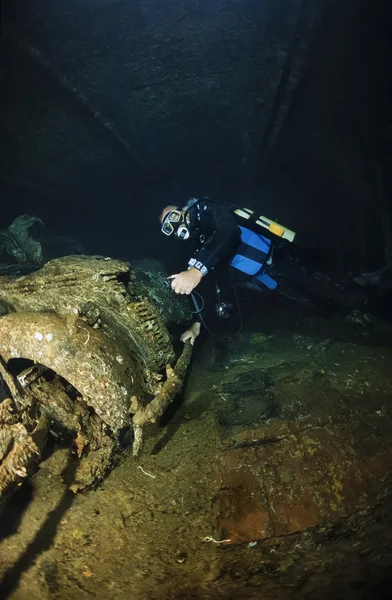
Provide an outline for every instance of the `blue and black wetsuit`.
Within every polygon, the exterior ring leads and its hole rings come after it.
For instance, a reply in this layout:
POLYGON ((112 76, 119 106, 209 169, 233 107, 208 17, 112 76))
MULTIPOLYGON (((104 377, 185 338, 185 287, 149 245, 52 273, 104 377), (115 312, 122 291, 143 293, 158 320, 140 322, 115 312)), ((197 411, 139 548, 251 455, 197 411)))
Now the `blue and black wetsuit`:
POLYGON ((208 199, 192 200, 187 210, 185 219, 190 231, 189 241, 191 248, 192 257, 189 261, 188 266, 198 268, 204 275, 213 270, 217 274, 221 271, 232 267, 233 274, 231 278, 242 281, 251 277, 270 288, 275 290, 276 284, 266 272, 267 267, 271 264, 273 246, 271 241, 260 234, 239 225, 235 216, 231 210, 208 199))
POLYGON ((192 257, 188 262, 189 267, 196 267, 205 275, 211 271, 215 273, 222 296, 232 295, 233 284, 251 281, 257 284, 261 290, 268 288, 275 289, 280 294, 313 308, 323 308, 327 305, 344 305, 358 308, 363 302, 362 294, 358 294, 347 289, 346 281, 341 285, 335 282, 329 276, 316 272, 315 268, 310 268, 311 260, 300 255, 300 250, 296 245, 283 243, 278 239, 276 245, 261 234, 254 232, 239 225, 233 212, 228 208, 209 199, 192 200, 186 208, 186 220, 190 233, 189 243, 192 257))

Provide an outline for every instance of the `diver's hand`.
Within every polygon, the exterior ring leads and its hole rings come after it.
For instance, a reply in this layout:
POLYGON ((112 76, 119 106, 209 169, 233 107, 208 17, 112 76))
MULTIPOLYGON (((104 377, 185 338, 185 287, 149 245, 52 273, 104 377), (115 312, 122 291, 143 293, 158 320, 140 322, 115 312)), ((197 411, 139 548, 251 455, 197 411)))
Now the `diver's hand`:
POLYGON ((174 292, 178 294, 191 294, 193 290, 200 282, 203 276, 201 272, 194 267, 175 275, 172 275, 170 278, 172 279, 171 286, 174 292))
POLYGON ((200 333, 201 326, 199 322, 194 322, 191 326, 191 327, 186 330, 180 337, 181 341, 185 342, 185 341, 189 340, 191 345, 193 346, 196 339, 200 333))

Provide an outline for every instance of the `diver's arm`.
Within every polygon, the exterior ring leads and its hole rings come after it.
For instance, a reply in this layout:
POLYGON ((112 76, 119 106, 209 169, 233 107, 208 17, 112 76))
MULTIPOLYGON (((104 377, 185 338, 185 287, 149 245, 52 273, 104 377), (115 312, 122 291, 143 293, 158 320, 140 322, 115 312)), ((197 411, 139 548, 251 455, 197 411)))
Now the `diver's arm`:
POLYGON ((201 217, 213 232, 212 236, 206 241, 205 241, 195 257, 190 260, 188 264, 190 268, 195 268, 201 271, 202 275, 205 275, 220 262, 229 261, 235 253, 241 238, 241 231, 237 223, 233 214, 225 208, 214 203, 205 202, 202 208, 201 217))
POLYGON ((185 342, 185 341, 189 340, 192 346, 193 346, 196 339, 200 333, 201 326, 201 322, 195 321, 180 337, 181 341, 185 342))

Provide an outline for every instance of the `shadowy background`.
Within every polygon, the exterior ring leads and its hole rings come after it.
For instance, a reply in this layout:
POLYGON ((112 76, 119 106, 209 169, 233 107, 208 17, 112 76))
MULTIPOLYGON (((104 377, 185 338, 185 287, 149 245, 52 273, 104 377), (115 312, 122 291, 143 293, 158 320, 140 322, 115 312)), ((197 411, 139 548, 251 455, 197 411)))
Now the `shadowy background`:
POLYGON ((22 213, 40 215, 51 232, 78 239, 91 252, 128 258, 163 257, 169 268, 174 268, 178 246, 160 237, 157 216, 161 207, 170 202, 182 204, 191 196, 208 195, 253 208, 313 238, 331 259, 331 265, 346 270, 374 268, 392 260, 391 211, 390 207, 391 105, 390 75, 391 69, 391 9, 388 0, 222 0, 186 2, 179 0, 67 0, 4 0, 2 21, 0 127, 0 228, 22 213))

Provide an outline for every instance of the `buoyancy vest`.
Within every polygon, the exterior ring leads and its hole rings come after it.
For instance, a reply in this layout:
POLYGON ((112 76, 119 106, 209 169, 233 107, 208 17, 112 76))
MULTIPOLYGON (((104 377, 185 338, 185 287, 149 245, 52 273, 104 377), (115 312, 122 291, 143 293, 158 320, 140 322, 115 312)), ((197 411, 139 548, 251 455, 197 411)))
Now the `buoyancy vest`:
POLYGON ((236 254, 230 262, 231 266, 248 275, 253 276, 270 289, 275 289, 277 284, 265 271, 265 267, 271 255, 272 247, 272 242, 267 238, 249 229, 240 226, 241 232, 241 243, 236 254))

